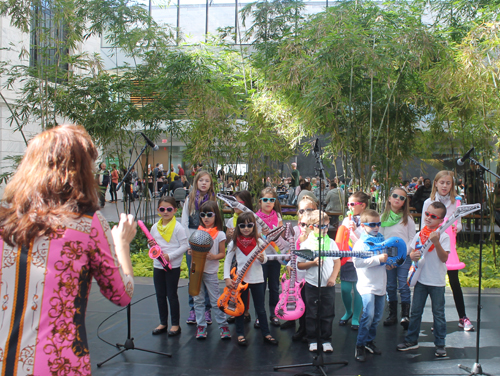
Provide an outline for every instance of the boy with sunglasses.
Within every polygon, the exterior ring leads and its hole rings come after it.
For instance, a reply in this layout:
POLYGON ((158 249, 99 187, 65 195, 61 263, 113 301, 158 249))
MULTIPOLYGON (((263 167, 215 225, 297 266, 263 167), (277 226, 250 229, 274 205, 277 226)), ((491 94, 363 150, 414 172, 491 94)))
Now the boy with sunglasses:
POLYGON ((445 290, 447 269, 446 264, 450 250, 450 236, 444 232, 440 234, 436 231, 443 221, 447 211, 443 203, 437 201, 431 203, 427 208, 424 219, 425 227, 415 236, 410 245, 411 252, 409 257, 416 262, 420 259, 421 255, 418 245, 423 245, 428 239, 434 244, 425 255, 425 263, 422 267, 420 276, 414 290, 409 327, 404 343, 397 345, 397 351, 406 351, 419 348, 418 339, 424 307, 428 296, 431 297, 433 320, 435 352, 435 357, 443 357, 447 355, 445 347, 446 330, 445 309, 445 290))
MULTIPOLYGON (((307 271, 305 277, 306 283, 304 287, 306 299, 306 337, 309 343, 309 351, 313 352, 317 350, 318 345, 317 340, 317 316, 319 315, 321 319, 320 336, 324 352, 329 353, 333 352, 333 348, 331 342, 332 326, 335 315, 335 285, 337 276, 340 270, 340 258, 325 257, 320 261, 318 257, 313 261, 308 261, 298 256, 297 261, 298 269, 307 271), (321 310, 319 313, 317 303, 319 290, 321 288, 321 310), (321 267, 321 286, 318 282, 318 267, 321 267)), ((300 249, 318 250, 318 238, 321 237, 321 241, 322 249, 326 251, 339 250, 334 240, 330 239, 327 234, 329 223, 328 215, 324 212, 321 213, 317 210, 312 211, 307 219, 308 229, 308 235, 306 240, 300 244, 300 249)))
MULTIPOLYGON (((376 347, 374 342, 377 326, 382 316, 384 310, 387 278, 385 265, 381 264, 387 261, 388 256, 385 253, 380 255, 375 255, 369 258, 353 258, 353 262, 356 269, 358 280, 356 287, 361 296, 363 304, 363 310, 360 322, 357 339, 355 355, 356 360, 362 362, 366 361, 366 350, 373 354, 380 355, 381 351, 376 347)), ((361 213, 360 220, 360 225, 363 231, 359 239, 353 247, 353 251, 362 251, 368 249, 368 243, 380 243, 384 241, 383 235, 379 233, 381 223, 380 216, 375 210, 367 209, 361 213)))

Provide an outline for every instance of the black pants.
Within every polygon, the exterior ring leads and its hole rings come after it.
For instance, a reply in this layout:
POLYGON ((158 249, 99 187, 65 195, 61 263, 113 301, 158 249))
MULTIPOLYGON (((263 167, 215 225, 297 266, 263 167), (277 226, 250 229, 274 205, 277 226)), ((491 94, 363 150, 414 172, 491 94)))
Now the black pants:
POLYGON ((110 182, 110 189, 111 201, 117 201, 117 190, 116 192, 117 183, 110 182))
POLYGON ((317 337, 316 333, 317 327, 317 317, 320 316, 320 338, 323 343, 330 342, 332 331, 332 326, 335 315, 335 287, 321 287, 321 311, 318 313, 318 300, 319 288, 307 283, 306 282, 304 289, 305 289, 306 303, 306 336, 309 343, 317 343, 317 337))
MULTIPOLYGON (((251 291, 255 309, 258 318, 260 323, 260 327, 261 333, 263 337, 270 335, 270 331, 266 315, 264 296, 265 298, 265 292, 264 283, 257 283, 255 284, 249 284, 247 289, 241 293, 241 298, 243 302, 247 301, 249 295, 249 291, 251 291)), ((238 336, 244 336, 244 315, 241 315, 235 318, 236 330, 238 336)))
POLYGON ((134 201, 135 199, 133 194, 132 187, 130 183, 125 183, 123 187, 123 199, 124 201, 128 199, 131 201, 134 201))
POLYGON ((464 300, 462 291, 460 281, 459 282, 458 270, 448 270, 448 274, 450 286, 451 287, 455 304, 459 318, 462 318, 466 316, 464 300))
POLYGON ((269 306, 270 316, 273 317, 275 316, 275 308, 279 301, 279 286, 281 266, 280 262, 276 260, 272 260, 262 265, 264 276, 264 284, 265 288, 268 287, 269 291, 269 306))
POLYGON ((180 306, 177 292, 180 275, 180 267, 174 268, 171 271, 167 272, 162 269, 154 268, 153 278, 156 294, 160 321, 161 325, 168 326, 168 311, 167 298, 170 306, 171 316, 171 326, 178 326, 180 321, 180 306))
POLYGON ((298 319, 299 325, 297 332, 301 332, 305 333, 306 331, 306 326, 307 306, 307 299, 305 289, 305 284, 301 291, 301 297, 305 305, 305 311, 303 315, 298 319))
POLYGON ((105 204, 105 198, 107 187, 108 186, 99 186, 99 195, 100 205, 102 208, 105 204))

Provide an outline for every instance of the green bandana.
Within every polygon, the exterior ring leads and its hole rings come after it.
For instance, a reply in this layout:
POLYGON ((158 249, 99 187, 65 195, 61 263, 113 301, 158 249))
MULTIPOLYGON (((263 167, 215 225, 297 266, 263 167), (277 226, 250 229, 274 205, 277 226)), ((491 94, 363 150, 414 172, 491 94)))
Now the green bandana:
MULTIPOLYGON (((322 241, 321 243, 322 247, 322 251, 329 251, 330 249, 330 237, 327 235, 323 235, 325 236, 321 236, 322 241)), ((313 235, 317 238, 321 237, 320 236, 320 234, 313 233, 313 235)), ((316 243, 316 249, 317 247, 317 241, 316 243)))
POLYGON ((390 227, 395 225, 399 223, 401 220, 403 214, 402 213, 398 214, 395 213, 391 210, 387 219, 386 220, 381 222, 381 227, 390 227))

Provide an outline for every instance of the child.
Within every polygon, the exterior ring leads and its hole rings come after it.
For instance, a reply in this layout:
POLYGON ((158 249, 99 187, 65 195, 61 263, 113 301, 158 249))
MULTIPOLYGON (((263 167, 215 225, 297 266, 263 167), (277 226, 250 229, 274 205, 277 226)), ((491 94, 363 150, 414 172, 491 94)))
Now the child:
MULTIPOLYGON (((196 174, 193 183, 193 188, 186 200, 183 207, 181 223, 188 233, 187 234, 188 238, 196 230, 197 230, 200 224, 199 209, 204 202, 211 201, 216 201, 213 186, 212 176, 206 171, 201 171, 196 174)), ((187 320, 186 321, 187 324, 196 324, 196 320, 194 308, 193 297, 189 295, 188 302, 190 308, 190 312, 187 320)), ((206 321, 209 325, 212 323, 211 314, 211 306, 208 292, 205 297, 205 309, 206 321)), ((188 267, 188 271, 190 274, 191 256, 188 252, 186 255, 186 260, 188 267)))
POLYGON ((419 239, 422 246, 429 238, 433 245, 425 255, 425 262, 422 267, 420 276, 414 288, 414 292, 409 326, 405 341, 397 346, 397 351, 405 351, 419 348, 418 340, 423 312, 428 295, 430 294, 432 305, 435 351, 437 357, 446 357, 445 343, 446 331, 445 308, 446 262, 448 258, 450 242, 448 234, 444 233, 440 235, 436 230, 443 221, 446 214, 446 208, 444 204, 440 202, 433 202, 426 208, 424 221, 425 226, 415 237, 411 243, 411 251, 410 256, 413 261, 418 261, 421 256, 421 252, 417 250, 415 245, 419 239))
MULTIPOLYGON (((232 242, 228 246, 229 251, 224 263, 224 277, 227 287, 234 288, 233 281, 230 277, 230 271, 233 258, 236 258, 238 267, 237 272, 238 274, 247 261, 249 256, 260 243, 261 245, 263 241, 259 239, 255 219, 253 213, 243 213, 238 216, 236 229, 234 233, 232 242)), ((261 252, 246 273, 243 281, 248 283, 248 287, 241 295, 242 301, 247 301, 248 290, 251 291, 254 304, 257 315, 260 321, 260 327, 264 342, 277 345, 278 341, 271 336, 269 329, 265 307, 265 285, 262 266, 267 260, 265 252, 261 252)), ((248 344, 244 335, 244 320, 243 315, 236 318, 236 330, 238 338, 238 344, 245 347, 248 344)))
MULTIPOLYGON (((225 258, 225 244, 226 236, 223 231, 222 219, 219 208, 216 202, 212 201, 207 201, 200 206, 200 213, 201 223, 198 229, 205 231, 210 234, 213 240, 213 245, 207 256, 202 278, 203 282, 200 289, 200 293, 194 297, 194 306, 196 317, 197 326, 196 339, 205 339, 207 336, 207 325, 205 312, 205 289, 208 293, 212 306, 217 306, 217 300, 220 295, 218 279, 219 260, 225 258)), ((221 339, 227 339, 231 338, 225 315, 221 310, 217 309, 214 312, 215 318, 219 326, 221 339)))
POLYGON ((152 334, 157 335, 167 331, 168 323, 168 314, 167 297, 170 306, 171 316, 171 328, 168 332, 168 336, 175 336, 181 334, 181 329, 179 325, 180 313, 179 302, 177 292, 181 266, 183 255, 188 249, 188 244, 185 230, 181 224, 176 221, 175 215, 177 211, 177 203, 173 197, 161 197, 158 203, 158 213, 161 218, 151 229, 151 234, 157 243, 161 248, 165 259, 171 263, 172 270, 167 272, 163 268, 160 262, 156 258, 153 262, 154 266, 153 279, 156 293, 158 309, 160 318, 160 324, 153 330, 152 334))
MULTIPOLYGON (((227 241, 233 238, 234 232, 239 215, 242 214, 242 211, 238 209, 234 209, 234 215, 226 221, 226 233, 227 241)), ((234 193, 234 196, 238 202, 246 207, 252 211, 253 211, 253 206, 251 193, 247 190, 243 190, 234 193)), ((250 296, 249 295, 245 303, 244 322, 246 323, 251 321, 251 317, 248 309, 250 296)), ((235 316, 228 316, 227 321, 231 323, 235 322, 235 316)), ((234 258, 232 263, 236 264, 236 260, 234 258)))
MULTIPOLYGON (((298 269, 307 270, 305 278, 307 283, 304 285, 307 309, 306 312, 306 325, 307 339, 309 343, 309 351, 313 352, 317 350, 317 318, 319 314, 321 322, 320 333, 324 353, 334 352, 331 343, 332 326, 335 315, 335 282, 340 269, 340 258, 326 257, 320 261, 318 257, 313 261, 306 261, 304 258, 297 257, 298 269), (318 312, 318 306, 317 302, 319 291, 321 287, 321 311, 318 312), (321 264, 321 281, 318 281, 318 268, 321 264)), ((328 215, 323 211, 320 218, 320 211, 316 210, 310 213, 307 224, 308 226, 308 236, 306 240, 300 244, 301 249, 305 249, 318 250, 318 238, 321 237, 321 245, 323 250, 339 250, 334 240, 330 239, 327 234, 329 223, 328 215)))
MULTIPOLYGON (((259 199, 259 209, 256 215, 260 217, 268 226, 270 230, 283 225, 281 215, 281 206, 277 197, 277 195, 273 188, 269 187, 262 190, 259 199)), ((279 283, 280 279, 281 263, 276 260, 272 260, 263 265, 265 287, 267 284, 269 288, 269 307, 271 324, 275 326, 280 326, 279 319, 274 315, 275 308, 279 300, 279 283)), ((280 238, 275 242, 283 253, 289 250, 288 243, 281 238, 280 238)), ((265 235, 268 233, 262 229, 258 228, 258 231, 265 235)), ((259 319, 257 319, 254 325, 257 329, 259 326, 259 319)), ((271 248, 267 247, 266 252, 271 248)))
MULTIPOLYGON (((446 213, 445 217, 447 218, 453 215, 456 209, 456 204, 455 200, 456 194, 453 178, 453 172, 444 170, 439 172, 434 179, 431 195, 424 203, 422 213, 424 213, 432 202, 438 201, 444 204, 446 208, 446 213)), ((448 277, 459 319, 458 326, 466 331, 474 331, 474 327, 466 314, 464 299, 459 278, 458 269, 452 266, 448 266, 448 277)), ((459 220, 456 227, 452 226, 451 230, 447 232, 449 236, 456 236, 456 233, 460 232, 462 228, 461 222, 459 220)), ((422 226, 424 223, 425 217, 422 215, 422 226)))
MULTIPOLYGON (((363 362, 366 361, 366 350, 373 354, 381 355, 381 351, 375 346, 374 342, 377 326, 382 316, 385 302, 386 287, 387 275, 385 266, 380 264, 387 261, 387 253, 370 257, 365 259, 361 258, 353 258, 353 263, 356 269, 358 280, 356 287, 362 299, 363 305, 363 312, 361 318, 357 339, 355 356, 357 361, 363 362)), ((363 231, 358 241, 353 248, 354 251, 360 251, 366 249, 366 242, 380 243, 384 241, 383 235, 379 233, 381 223, 379 214, 375 210, 367 209, 360 216, 360 225, 363 231)))
MULTIPOLYGON (((339 326, 345 326, 352 317, 351 330, 358 330, 359 326, 359 318, 363 307, 361 297, 356 287, 357 279, 357 275, 351 258, 348 258, 344 265, 341 266, 340 274, 341 284, 341 296, 346 312, 339 321, 339 326)), ((369 206, 370 196, 359 190, 350 196, 348 202, 348 207, 351 214, 352 212, 351 220, 346 214, 342 224, 350 229, 350 239, 353 245, 354 245, 363 231, 360 225, 360 214, 369 206)))
MULTIPOLYGON (((393 188, 390 194, 386 204, 385 210, 381 217, 382 222, 380 232, 386 239, 392 237, 397 236, 404 240, 409 250, 409 244, 416 234, 415 223, 409 212, 409 207, 407 194, 405 188, 393 188)), ((398 298, 397 296, 398 284, 401 301, 401 324, 406 331, 408 329, 411 298, 411 293, 407 281, 408 272, 411 265, 411 261, 408 251, 408 255, 404 263, 398 267, 394 266, 391 267, 387 266, 387 300, 389 304, 389 315, 384 322, 384 326, 390 326, 396 324, 397 320, 397 308, 398 298)))

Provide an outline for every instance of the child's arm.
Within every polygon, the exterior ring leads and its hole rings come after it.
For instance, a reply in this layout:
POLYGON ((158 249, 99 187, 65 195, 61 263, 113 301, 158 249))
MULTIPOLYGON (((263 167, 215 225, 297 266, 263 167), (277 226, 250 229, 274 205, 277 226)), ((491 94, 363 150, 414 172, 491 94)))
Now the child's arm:
POLYGON ((310 268, 315 266, 319 266, 319 257, 316 257, 314 261, 300 262, 297 263, 297 265, 298 269, 302 270, 306 270, 310 268))
POLYGON ((441 262, 445 263, 447 261, 449 253, 444 249, 440 242, 440 234, 436 231, 435 231, 430 234, 429 239, 431 240, 435 247, 435 249, 439 258, 441 262))
MULTIPOLYGON (((174 259, 181 256, 182 255, 187 251, 189 247, 188 240, 186 235, 186 231, 182 226, 174 228, 174 231, 176 234, 177 239, 180 245, 178 249, 173 252, 170 253, 170 257, 174 258, 174 259)), ((169 258, 165 258, 168 260, 169 262, 169 258)))
POLYGON ((232 248, 231 251, 228 252, 224 261, 224 279, 228 279, 230 278, 230 274, 232 261, 235 256, 235 247, 230 247, 232 248))
POLYGON ((328 278, 327 286, 330 287, 335 286, 335 284, 338 274, 340 270, 341 264, 340 259, 335 259, 334 262, 334 267, 331 275, 329 279, 328 278))
POLYGON ((207 260, 220 260, 224 258, 225 256, 225 240, 221 240, 219 243, 219 251, 217 255, 212 254, 214 253, 209 252, 207 255, 207 260))

